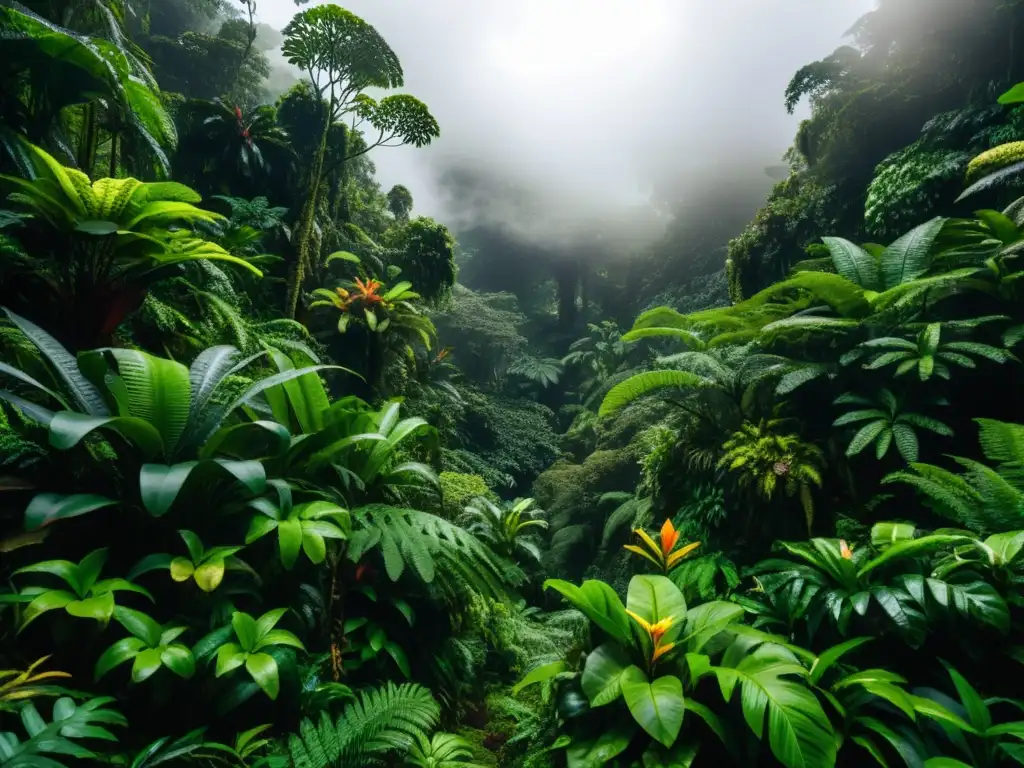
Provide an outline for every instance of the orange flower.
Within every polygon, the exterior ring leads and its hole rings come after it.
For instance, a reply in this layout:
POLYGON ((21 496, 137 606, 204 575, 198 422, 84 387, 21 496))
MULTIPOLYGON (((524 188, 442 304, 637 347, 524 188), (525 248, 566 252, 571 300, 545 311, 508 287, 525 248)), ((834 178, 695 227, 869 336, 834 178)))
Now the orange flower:
POLYGON ((382 297, 377 294, 377 290, 384 285, 379 281, 368 278, 365 283, 358 277, 354 280, 358 293, 358 298, 368 303, 378 303, 382 301, 382 297))
POLYGON ((850 548, 845 540, 840 540, 840 552, 843 559, 852 560, 852 549, 850 548))
POLYGON ((645 558, 653 563, 666 573, 670 571, 680 561, 700 546, 700 542, 690 543, 676 550, 680 537, 680 532, 675 529, 671 521, 667 519, 663 525, 659 534, 660 543, 655 541, 644 529, 635 529, 634 533, 641 538, 643 546, 631 544, 625 545, 626 549, 645 558))
POLYGON ((680 534, 674 527, 670 519, 667 518, 661 529, 660 533, 661 549, 663 556, 667 558, 670 554, 678 541, 680 534))
POLYGON ((670 651, 675 647, 676 643, 670 643, 662 644, 665 635, 671 627, 674 621, 674 617, 670 616, 664 618, 653 624, 648 622, 636 613, 627 610, 627 614, 633 619, 646 631, 652 642, 653 648, 651 662, 654 663, 662 656, 670 651))

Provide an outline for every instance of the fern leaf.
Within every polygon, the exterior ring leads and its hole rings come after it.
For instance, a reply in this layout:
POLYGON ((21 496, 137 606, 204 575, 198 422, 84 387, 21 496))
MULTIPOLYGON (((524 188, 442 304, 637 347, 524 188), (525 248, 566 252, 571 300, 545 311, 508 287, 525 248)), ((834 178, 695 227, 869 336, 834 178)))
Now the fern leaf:
POLYGON ((859 246, 845 239, 836 237, 822 237, 832 256, 832 261, 838 274, 865 289, 872 290, 878 290, 880 283, 880 273, 878 263, 872 255, 859 246))
POLYGON ((598 411, 599 416, 605 417, 646 395, 663 390, 685 388, 692 389, 701 388, 707 384, 706 380, 691 373, 681 371, 661 370, 637 374, 613 387, 606 395, 598 411))

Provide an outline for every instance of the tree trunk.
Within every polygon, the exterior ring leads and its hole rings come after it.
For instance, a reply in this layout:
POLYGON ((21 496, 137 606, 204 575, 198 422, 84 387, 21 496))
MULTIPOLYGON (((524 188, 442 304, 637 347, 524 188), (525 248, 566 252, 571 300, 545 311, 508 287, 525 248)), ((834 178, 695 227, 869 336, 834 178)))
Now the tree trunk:
POLYGON ((116 178, 118 161, 118 135, 115 133, 111 133, 110 163, 109 168, 109 178, 116 178))
POLYGON ((574 327, 576 319, 576 298, 579 276, 578 263, 574 260, 566 260, 556 266, 555 273, 558 301, 558 315, 559 325, 562 330, 568 330, 574 327))
POLYGON ((326 151, 330 123, 326 122, 324 126, 318 150, 307 182, 309 186, 308 195, 303 207, 295 234, 296 243, 295 256, 289 276, 285 310, 287 318, 295 318, 308 262, 322 172, 326 151))
POLYGON ((82 127, 78 145, 76 161, 80 170, 91 176, 92 169, 95 161, 97 122, 95 107, 92 103, 88 103, 83 106, 82 119, 82 127))

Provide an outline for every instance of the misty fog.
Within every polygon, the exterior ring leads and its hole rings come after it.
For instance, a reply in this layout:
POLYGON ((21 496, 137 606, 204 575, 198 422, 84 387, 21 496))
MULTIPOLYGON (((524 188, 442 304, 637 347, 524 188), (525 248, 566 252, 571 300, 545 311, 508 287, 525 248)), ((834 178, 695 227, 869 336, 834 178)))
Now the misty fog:
MULTIPOLYGON (((479 227, 499 227, 536 242, 567 243, 598 227, 629 241, 651 235, 678 203, 723 180, 765 186, 764 166, 777 163, 791 141, 803 112, 788 116, 782 103, 785 86, 798 67, 833 51, 852 22, 874 5, 873 0, 727 0, 712 3, 689 0, 518 0, 511 2, 464 0, 348 0, 343 5, 375 26, 399 55, 406 73, 406 90, 425 101, 441 124, 442 138, 427 148, 380 149, 372 154, 383 186, 404 183, 413 193, 418 213, 438 217, 460 232, 479 227)), ((293 0, 260 0, 260 19, 280 30, 297 10, 293 0)))

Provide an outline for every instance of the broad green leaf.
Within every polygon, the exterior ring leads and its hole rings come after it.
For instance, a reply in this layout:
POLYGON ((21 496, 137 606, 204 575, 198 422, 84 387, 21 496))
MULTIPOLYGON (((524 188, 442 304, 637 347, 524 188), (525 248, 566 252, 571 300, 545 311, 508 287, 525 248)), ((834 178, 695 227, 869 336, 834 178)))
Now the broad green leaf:
POLYGON ((22 617, 22 622, 18 631, 20 632, 39 616, 48 611, 63 608, 76 600, 76 595, 63 590, 49 590, 37 596, 26 607, 22 617))
POLYGON ((870 637, 859 637, 844 642, 834 646, 821 653, 814 661, 810 671, 810 680, 813 684, 817 684, 828 670, 847 653, 874 639, 870 637))
POLYGON ((660 676, 651 683, 639 667, 631 666, 622 674, 621 681, 622 694, 631 713, 639 725, 654 739, 668 748, 672 747, 681 729, 685 707, 681 681, 677 677, 670 675, 660 676))
POLYGON ((897 560, 931 553, 944 548, 962 544, 967 544, 972 541, 969 536, 936 534, 910 540, 898 541, 893 544, 877 557, 869 561, 859 568, 857 576, 862 577, 877 568, 897 560))
POLYGON ((194 572, 195 568, 192 562, 186 558, 182 557, 174 557, 170 563, 170 574, 172 579, 177 582, 182 582, 186 581, 192 577, 194 572))
POLYGON ((924 275, 931 265, 931 247, 945 224, 945 219, 939 217, 918 226, 906 233, 886 248, 881 257, 880 264, 884 287, 888 289, 901 285, 924 275))
POLYGON ((565 661, 560 660, 540 666, 534 669, 525 675, 511 690, 512 695, 517 695, 520 691, 529 686, 546 681, 567 670, 567 665, 565 661))
POLYGON ((582 689, 587 696, 592 707, 599 707, 613 702, 621 696, 620 677, 630 665, 628 657, 617 643, 604 643, 588 655, 581 679, 582 689))
POLYGON ((136 637, 144 641, 148 647, 154 647, 160 644, 162 630, 160 625, 151 617, 143 612, 122 606, 116 606, 113 614, 116 621, 136 637))
POLYGON ((204 562, 195 569, 194 578, 198 586, 205 592, 211 592, 217 589, 223 580, 225 573, 225 560, 221 558, 214 558, 204 562))
POLYGON ((411 668, 404 650, 395 642, 390 640, 384 643, 383 650, 390 655, 403 674, 407 679, 411 678, 411 668))
POLYGON ((731 624, 741 621, 745 612, 742 606, 735 603, 723 601, 711 601, 687 610, 685 621, 680 639, 688 653, 699 653, 708 642, 731 624))
POLYGON ((119 504, 118 501, 94 494, 79 494, 65 495, 53 493, 41 493, 34 496, 25 511, 25 531, 34 531, 59 520, 68 519, 86 514, 95 510, 119 504))
POLYGON ((155 517, 160 517, 167 513, 194 469, 200 464, 194 460, 173 465, 155 464, 143 464, 139 476, 140 493, 145 509, 155 517))
POLYGON ((690 768, 695 760, 700 747, 699 743, 677 743, 671 750, 667 750, 657 745, 652 744, 643 754, 643 768, 690 768))
POLYGON ((822 240, 829 249, 837 273, 864 289, 876 291, 881 289, 880 271, 878 261, 869 253, 858 245, 839 237, 823 237, 822 240))
POLYGON ((218 648, 215 669, 215 673, 216 677, 220 677, 229 672, 244 664, 249 655, 236 643, 226 643, 218 648))
POLYGON ((287 608, 277 608, 266 612, 256 621, 255 628, 255 635, 257 640, 263 640, 274 629, 287 612, 287 608))
POLYGON ((135 656, 132 671, 132 682, 137 683, 145 681, 161 668, 162 664, 161 655, 161 649, 144 649, 135 656))
POLYGON ((195 671, 195 661, 192 652, 186 646, 178 644, 165 646, 161 651, 161 663, 175 674, 183 678, 188 679, 192 677, 195 671))
POLYGON ((544 589, 551 588, 559 592, 568 601, 613 638, 625 644, 632 644, 630 620, 620 599, 609 585, 601 581, 595 580, 584 581, 580 588, 564 580, 551 579, 544 581, 544 589))
POLYGON ((105 624, 112 616, 115 604, 113 594, 109 593, 81 600, 72 601, 66 605, 65 609, 70 615, 81 618, 90 618, 105 624))
POLYGON ((250 651, 253 649, 257 640, 257 625, 253 617, 246 613, 238 611, 235 611, 232 616, 231 624, 240 645, 243 650, 250 651))
POLYGON ((136 637, 128 637, 114 643, 106 649, 96 662, 94 669, 94 679, 98 680, 114 668, 134 657, 140 652, 146 648, 146 644, 140 639, 136 637))
POLYGON ((282 564, 289 570, 294 566, 301 548, 303 535, 300 522, 295 519, 281 521, 278 525, 278 540, 282 564))
POLYGON ((628 586, 627 599, 627 608, 652 624, 668 618, 672 618, 672 624, 665 634, 663 643, 673 642, 682 632, 687 613, 685 599, 679 588, 668 577, 652 575, 637 575, 632 578, 628 586))
POLYGON ((160 434, 154 426, 139 418, 125 416, 95 417, 73 412, 60 412, 55 415, 50 425, 49 438, 51 446, 60 450, 71 449, 90 433, 98 429, 110 429, 120 434, 139 448, 147 458, 155 458, 162 454, 164 447, 160 434))
POLYGON ((276 700, 279 693, 279 677, 277 663, 273 657, 265 653, 254 653, 247 657, 245 664, 247 670, 254 680, 271 700, 276 700))
POLYGON ((568 768, 604 768, 613 763, 614 759, 628 747, 636 732, 635 722, 621 720, 605 730, 596 739, 574 739, 569 743, 566 755, 568 768))

